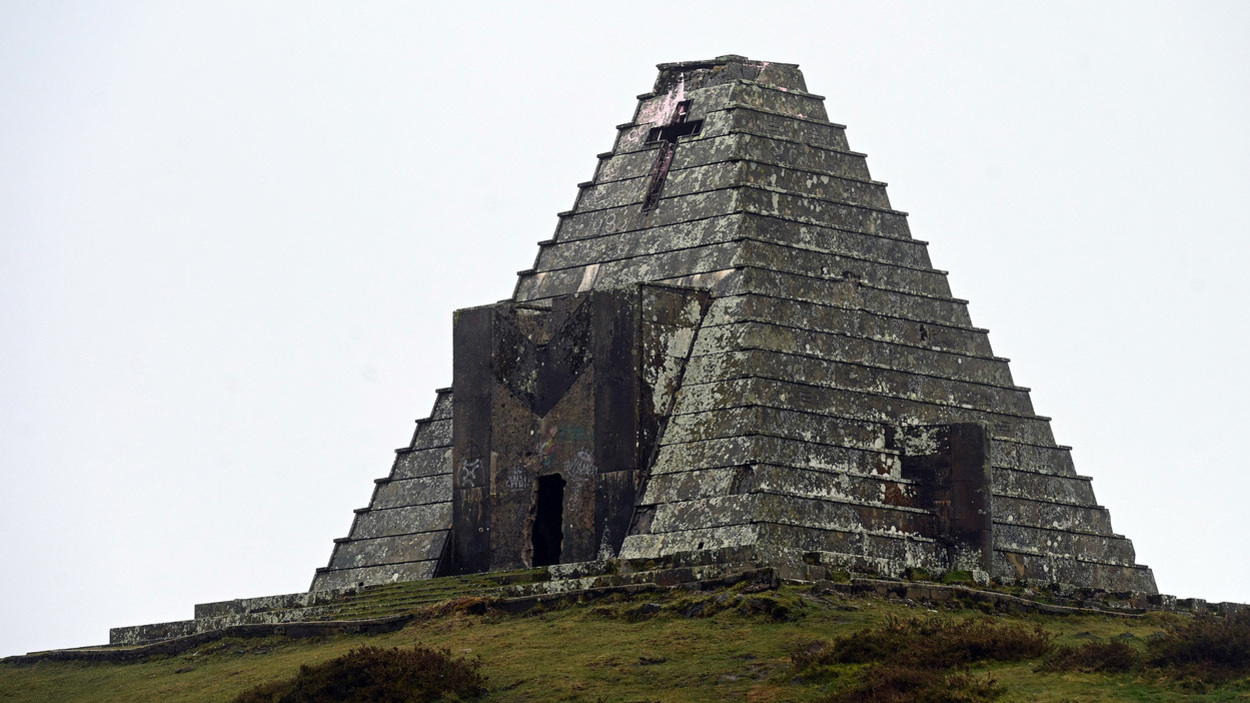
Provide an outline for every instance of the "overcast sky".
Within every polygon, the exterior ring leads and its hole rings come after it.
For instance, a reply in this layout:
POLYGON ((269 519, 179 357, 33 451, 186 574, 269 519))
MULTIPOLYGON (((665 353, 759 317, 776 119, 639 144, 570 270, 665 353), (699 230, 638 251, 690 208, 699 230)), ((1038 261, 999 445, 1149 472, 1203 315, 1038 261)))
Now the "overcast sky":
POLYGON ((0 616, 0 655, 106 642, 108 627, 190 618, 195 603, 305 590, 393 458, 451 376, 451 311, 504 299, 556 223, 655 77, 655 64, 732 54, 801 64, 811 91, 828 97, 827 108, 909 221, 994 344, 1075 460, 1166 594, 1250 603, 1247 346, 1250 162, 1250 6, 1244 3, 760 2, 607 3, 27 2, 0 1, 0 616))

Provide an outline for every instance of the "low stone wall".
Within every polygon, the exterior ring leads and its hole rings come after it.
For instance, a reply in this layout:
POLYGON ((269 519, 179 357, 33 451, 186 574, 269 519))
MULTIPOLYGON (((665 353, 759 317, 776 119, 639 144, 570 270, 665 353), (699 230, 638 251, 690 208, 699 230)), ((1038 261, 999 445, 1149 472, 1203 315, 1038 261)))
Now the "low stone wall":
POLYGON ((206 629, 197 633, 129 647, 85 648, 36 652, 3 659, 18 664, 31 664, 41 661, 69 661, 122 662, 139 660, 154 656, 177 654, 209 642, 226 637, 246 638, 280 636, 303 638, 342 634, 378 634, 402 629, 415 615, 408 614, 370 620, 307 622, 233 625, 217 629, 206 629))
POLYGON ((114 628, 110 630, 109 645, 135 646, 162 640, 185 637, 244 625, 273 625, 303 621, 316 620, 316 606, 330 603, 358 592, 358 588, 341 590, 318 591, 234 600, 195 605, 195 617, 189 620, 114 628))
MULTIPOLYGON (((479 595, 501 610, 518 613, 532 607, 599 597, 606 594, 677 588, 712 589, 747 580, 774 587, 782 582, 811 583, 814 591, 872 595, 933 603, 960 601, 988 604, 996 609, 1054 614, 1099 613, 1132 616, 1150 611, 1229 615, 1250 607, 1239 603, 1209 603, 1201 599, 1181 599, 1168 595, 1055 587, 994 590, 979 584, 857 577, 822 567, 817 559, 780 559, 778 554, 753 554, 748 550, 706 559, 612 560, 557 565, 523 572, 482 575, 474 590, 467 585, 461 595, 479 595), (768 564, 777 562, 797 562, 783 569, 768 564)), ((242 637, 280 635, 296 637, 347 632, 373 632, 402 627, 422 606, 391 604, 389 613, 384 598, 397 596, 385 586, 291 594, 199 604, 195 607, 196 619, 111 629, 109 646, 117 649, 88 648, 37 653, 11 659, 120 661, 176 651, 224 636, 242 637), (363 604, 383 610, 374 618, 343 617, 344 609, 363 604)), ((454 595, 456 584, 439 579, 423 582, 429 586, 454 595)))

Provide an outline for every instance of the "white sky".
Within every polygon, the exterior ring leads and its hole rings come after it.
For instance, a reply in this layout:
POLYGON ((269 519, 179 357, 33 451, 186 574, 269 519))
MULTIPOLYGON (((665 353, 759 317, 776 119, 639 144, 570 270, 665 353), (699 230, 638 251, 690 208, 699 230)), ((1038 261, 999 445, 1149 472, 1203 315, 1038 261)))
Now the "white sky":
POLYGON ((0 654, 103 643, 109 627, 190 618, 194 603, 305 590, 409 433, 450 379, 451 312, 505 298, 556 222, 655 76, 654 64, 732 54, 801 64, 808 82, 890 193, 972 314, 1046 416, 1111 515, 1168 594, 1250 602, 1246 435, 1250 228, 1242 209, 1250 192, 1250 6, 1244 3, 760 2, 603 3, 5 2, 0 7, 0 654))

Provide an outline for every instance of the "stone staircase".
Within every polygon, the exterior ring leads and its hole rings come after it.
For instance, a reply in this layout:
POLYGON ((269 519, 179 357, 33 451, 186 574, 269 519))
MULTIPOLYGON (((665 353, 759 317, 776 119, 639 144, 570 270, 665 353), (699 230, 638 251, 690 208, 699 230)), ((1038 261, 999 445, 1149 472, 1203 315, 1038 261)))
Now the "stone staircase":
MULTIPOLYGON (((814 587, 852 594, 865 594, 933 602, 961 598, 992 603, 997 607, 1054 612, 1095 612, 1124 614, 1154 611, 1229 614, 1248 606, 1230 603, 1210 604, 1197 599, 1180 599, 1165 595, 1080 589, 1042 593, 1028 591, 1013 595, 990 587, 875 578, 842 573, 834 583, 835 572, 819 565, 814 553, 806 571, 779 569, 768 564, 785 560, 741 552, 724 552, 707 559, 609 560, 557 565, 534 569, 453 576, 332 591, 321 591, 199 604, 192 620, 111 629, 109 650, 92 649, 97 653, 147 655, 167 647, 173 651, 213 637, 285 635, 297 637, 348 632, 379 632, 399 629, 427 608, 452 601, 476 598, 489 600, 490 607, 518 613, 536 606, 622 593, 682 587, 708 590, 746 581, 766 588, 778 586, 782 581, 811 583, 814 587)), ((83 650, 66 650, 66 658, 92 658, 83 650)))
MULTIPOLYGON (((678 588, 708 591, 746 582, 750 591, 774 588, 784 583, 807 583, 814 593, 893 598, 909 603, 964 601, 974 607, 1050 614, 1094 613, 1138 618, 1148 610, 1227 616, 1250 607, 1237 603, 1208 603, 1200 599, 1177 599, 1176 596, 1080 589, 1039 592, 1028 589, 1012 593, 991 586, 863 577, 814 565, 804 572, 785 572, 767 564, 771 560, 734 552, 706 561, 667 560, 607 560, 514 571, 445 577, 335 591, 321 591, 210 603, 195 606, 196 619, 110 630, 110 645, 32 653, 4 660, 27 664, 40 661, 136 661, 152 656, 173 655, 223 637, 287 637, 390 633, 430 612, 431 608, 445 603, 448 612, 486 613, 487 608, 518 614, 536 606, 552 607, 621 593, 641 593, 678 588)), ((433 615, 443 614, 443 608, 433 608, 433 615)))
MULTIPOLYGON (((661 588, 696 582, 706 585, 735 582, 747 578, 763 578, 776 582, 778 573, 744 560, 722 563, 680 564, 669 562, 611 560, 558 565, 534 569, 464 575, 329 591, 320 591, 217 602, 195 605, 195 619, 110 629, 110 646, 136 646, 246 626, 328 623, 367 623, 408 616, 425 607, 455 599, 475 597, 499 600, 555 597, 600 589, 661 588)), ((529 607, 533 602, 521 602, 519 608, 529 607)))
POLYGON ((195 619, 110 629, 110 645, 138 645, 246 625, 374 620, 408 614, 423 607, 456 598, 479 596, 498 596, 514 585, 540 583, 551 579, 546 568, 526 571, 467 575, 338 590, 320 591, 217 602, 195 605, 195 619))

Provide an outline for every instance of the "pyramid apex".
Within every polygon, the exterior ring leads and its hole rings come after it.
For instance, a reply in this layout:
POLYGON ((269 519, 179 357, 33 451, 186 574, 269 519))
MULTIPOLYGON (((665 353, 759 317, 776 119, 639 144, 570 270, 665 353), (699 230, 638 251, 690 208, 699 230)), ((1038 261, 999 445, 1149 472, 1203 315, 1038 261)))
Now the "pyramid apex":
POLYGON ((785 89, 806 92, 805 82, 797 64, 755 60, 740 55, 728 54, 711 59, 657 64, 659 72, 653 92, 657 94, 667 93, 674 85, 683 84, 686 89, 704 88, 739 80, 746 80, 785 89))

